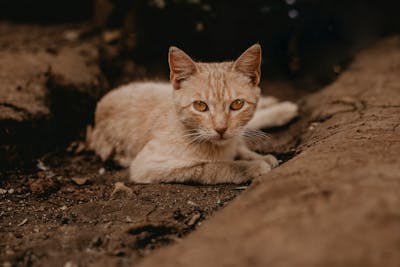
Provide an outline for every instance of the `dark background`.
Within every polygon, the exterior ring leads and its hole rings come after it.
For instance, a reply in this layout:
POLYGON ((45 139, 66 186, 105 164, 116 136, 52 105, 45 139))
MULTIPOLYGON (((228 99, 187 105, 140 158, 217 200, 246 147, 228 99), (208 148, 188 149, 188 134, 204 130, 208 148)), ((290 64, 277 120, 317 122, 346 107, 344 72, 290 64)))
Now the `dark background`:
POLYGON ((169 45, 175 45, 183 49, 197 60, 214 61, 232 59, 236 57, 246 48, 257 41, 262 45, 264 52, 263 72, 266 79, 309 80, 322 84, 330 82, 341 72, 356 51, 383 36, 395 33, 400 31, 400 1, 390 0, 383 1, 359 0, 346 1, 334 0, 268 0, 239 1, 221 0, 217 1, 207 0, 156 0, 148 1, 118 0, 0 0, 0 19, 24 23, 53 24, 83 22, 93 22, 97 29, 104 30, 118 29, 122 31, 122 39, 115 44, 119 48, 118 57, 131 60, 136 64, 146 66, 146 75, 151 76, 155 73, 163 75, 167 74, 166 55, 169 45))

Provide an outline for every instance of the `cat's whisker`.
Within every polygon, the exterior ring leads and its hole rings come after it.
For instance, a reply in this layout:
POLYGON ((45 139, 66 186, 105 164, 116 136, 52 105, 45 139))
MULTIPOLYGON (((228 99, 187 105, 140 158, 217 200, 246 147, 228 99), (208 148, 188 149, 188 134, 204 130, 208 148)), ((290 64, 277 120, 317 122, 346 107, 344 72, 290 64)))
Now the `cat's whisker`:
POLYGON ((182 136, 185 137, 190 137, 188 138, 192 137, 196 137, 200 134, 196 133, 189 133, 191 134, 186 134, 182 136))
POLYGON ((245 137, 257 139, 268 140, 272 139, 267 135, 265 135, 250 133, 252 134, 247 133, 242 135, 245 137))
POLYGON ((191 142, 190 143, 196 142, 197 139, 201 138, 202 134, 199 130, 189 130, 182 136, 189 139, 190 139, 191 142))
POLYGON ((197 143, 203 139, 201 135, 199 135, 195 136, 195 137, 191 139, 192 143, 197 143))
POLYGON ((199 144, 207 142, 209 138, 210 137, 206 134, 207 132, 201 129, 197 129, 199 130, 189 130, 187 134, 183 135, 188 138, 189 138, 189 144, 199 144))
POLYGON ((251 129, 247 128, 242 128, 242 135, 245 139, 245 141, 254 144, 262 143, 266 142, 270 143, 271 139, 271 136, 264 132, 260 130, 251 129))
POLYGON ((271 135, 260 130, 247 128, 242 128, 242 133, 249 135, 253 135, 269 137, 270 139, 271 135))

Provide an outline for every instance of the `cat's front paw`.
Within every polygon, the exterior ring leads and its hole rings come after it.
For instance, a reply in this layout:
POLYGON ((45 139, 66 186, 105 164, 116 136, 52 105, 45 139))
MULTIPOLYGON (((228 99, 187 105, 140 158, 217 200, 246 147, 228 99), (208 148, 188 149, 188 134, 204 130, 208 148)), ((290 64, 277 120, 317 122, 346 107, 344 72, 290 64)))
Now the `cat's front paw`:
POLYGON ((250 164, 252 165, 249 169, 251 178, 254 178, 265 174, 271 171, 271 167, 268 163, 263 160, 255 160, 250 164))
POLYGON ((264 156, 263 155, 263 160, 269 164, 270 168, 274 168, 278 166, 279 164, 279 162, 273 155, 269 154, 264 156))

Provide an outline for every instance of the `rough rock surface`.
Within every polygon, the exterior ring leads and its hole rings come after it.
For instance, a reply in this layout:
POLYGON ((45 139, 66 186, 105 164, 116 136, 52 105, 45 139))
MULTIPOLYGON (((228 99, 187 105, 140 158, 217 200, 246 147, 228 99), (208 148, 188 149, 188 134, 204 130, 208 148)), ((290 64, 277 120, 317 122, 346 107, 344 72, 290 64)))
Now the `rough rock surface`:
POLYGON ((15 162, 23 154, 37 153, 54 144, 54 139, 64 139, 83 124, 92 112, 96 101, 102 94, 106 87, 99 68, 96 40, 85 40, 85 44, 81 44, 85 29, 63 26, 44 27, 17 25, 2 23, 0 27, 0 161, 2 165, 15 162))
POLYGON ((306 99, 302 108, 311 116, 309 128, 302 136, 297 156, 252 184, 251 188, 236 199, 231 204, 182 242, 158 251, 146 258, 139 266, 326 266, 400 266, 400 77, 400 37, 392 37, 359 54, 352 65, 331 85, 306 99))

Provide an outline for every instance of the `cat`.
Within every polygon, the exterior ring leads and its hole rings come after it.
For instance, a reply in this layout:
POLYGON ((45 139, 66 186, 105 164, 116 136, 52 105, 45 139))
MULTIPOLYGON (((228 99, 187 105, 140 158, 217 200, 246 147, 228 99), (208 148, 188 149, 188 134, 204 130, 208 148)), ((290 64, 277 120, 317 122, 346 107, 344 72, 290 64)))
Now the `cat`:
POLYGON ((170 82, 134 82, 111 91, 100 100, 96 108, 94 128, 88 127, 87 146, 103 160, 112 159, 121 166, 130 168, 130 180, 139 183, 180 182, 192 182, 204 184, 232 183, 241 184, 266 173, 279 164, 273 155, 261 155, 247 148, 244 138, 262 136, 257 129, 283 125, 297 115, 297 105, 290 102, 277 103, 276 99, 269 97, 260 97, 260 83, 261 48, 258 43, 249 48, 234 62, 207 63, 195 62, 184 52, 176 47, 170 47, 168 57, 170 72, 170 82))

